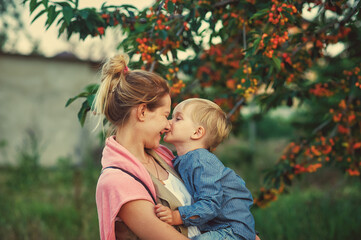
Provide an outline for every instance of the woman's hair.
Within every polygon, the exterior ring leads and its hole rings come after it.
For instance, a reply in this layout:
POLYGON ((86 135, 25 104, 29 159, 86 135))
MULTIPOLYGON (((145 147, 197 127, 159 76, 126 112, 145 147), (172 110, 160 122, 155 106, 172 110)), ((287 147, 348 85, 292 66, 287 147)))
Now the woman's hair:
POLYGON ((169 86, 163 78, 156 74, 148 71, 140 70, 130 70, 127 66, 129 59, 128 54, 120 54, 111 58, 103 65, 101 75, 101 82, 95 97, 93 104, 93 109, 96 114, 104 115, 107 120, 114 126, 120 126, 127 122, 132 108, 140 104, 145 103, 150 111, 154 110, 162 104, 160 100, 164 95, 169 94, 169 86))
POLYGON ((206 132, 206 147, 211 150, 217 147, 229 134, 231 130, 231 124, 227 116, 219 106, 215 103, 211 101, 206 99, 196 98, 191 98, 183 101, 175 107, 177 108, 180 107, 183 109, 190 108, 190 114, 191 118, 194 123, 199 124, 205 128, 206 132))

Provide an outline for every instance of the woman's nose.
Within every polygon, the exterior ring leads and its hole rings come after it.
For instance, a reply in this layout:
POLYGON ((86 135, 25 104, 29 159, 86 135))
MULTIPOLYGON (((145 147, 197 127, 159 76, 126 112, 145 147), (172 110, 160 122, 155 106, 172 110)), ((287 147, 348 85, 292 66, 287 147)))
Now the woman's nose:
POLYGON ((169 132, 171 127, 171 120, 168 120, 166 126, 164 130, 164 132, 169 132))

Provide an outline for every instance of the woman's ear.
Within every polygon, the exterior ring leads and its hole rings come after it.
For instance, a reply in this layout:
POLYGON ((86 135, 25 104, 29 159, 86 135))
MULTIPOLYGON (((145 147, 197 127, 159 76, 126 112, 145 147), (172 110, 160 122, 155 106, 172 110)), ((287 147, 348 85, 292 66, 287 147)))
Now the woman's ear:
POLYGON ((145 119, 145 117, 147 109, 147 105, 144 103, 140 104, 139 104, 137 108, 136 115, 138 120, 140 121, 144 121, 145 119))
POLYGON ((204 136, 206 132, 204 127, 203 126, 199 126, 193 133, 191 136, 192 141, 193 140, 197 140, 200 139, 204 136))

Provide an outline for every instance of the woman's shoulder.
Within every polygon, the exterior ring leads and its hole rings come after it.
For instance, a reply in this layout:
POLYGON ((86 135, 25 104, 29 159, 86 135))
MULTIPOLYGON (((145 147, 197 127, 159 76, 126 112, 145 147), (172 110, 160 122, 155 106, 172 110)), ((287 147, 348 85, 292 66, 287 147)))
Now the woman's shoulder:
POLYGON ((175 157, 170 149, 163 145, 159 145, 159 147, 155 149, 156 153, 162 157, 168 164, 172 164, 171 162, 174 157, 175 157))
POLYGON ((152 201, 151 196, 140 182, 136 181, 133 177, 122 171, 115 169, 106 169, 101 175, 98 180, 96 191, 96 195, 100 195, 110 197, 118 200, 124 203, 131 200, 147 200, 152 201))
POLYGON ((98 180, 97 187, 98 188, 112 189, 115 187, 113 186, 118 186, 127 185, 132 182, 133 179, 128 175, 122 171, 115 169, 105 169, 101 174, 98 180))

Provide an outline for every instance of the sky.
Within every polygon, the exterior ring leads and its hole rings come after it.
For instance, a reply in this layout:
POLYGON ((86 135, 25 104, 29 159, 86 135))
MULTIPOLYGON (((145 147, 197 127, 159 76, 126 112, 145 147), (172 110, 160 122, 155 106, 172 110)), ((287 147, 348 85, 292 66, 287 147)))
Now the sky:
MULTIPOLYGON (((28 3, 26 5, 22 16, 24 20, 25 27, 33 38, 39 43, 39 51, 47 57, 52 57, 63 52, 74 52, 78 57, 82 59, 99 60, 110 55, 114 54, 114 50, 119 42, 119 39, 122 37, 119 30, 115 30, 111 29, 106 31, 106 38, 101 39, 98 37, 92 38, 88 38, 84 41, 79 39, 77 35, 72 36, 68 42, 66 39, 66 34, 61 35, 58 39, 58 30, 54 23, 48 30, 44 27, 46 19, 45 15, 31 24, 31 21, 35 15, 36 17, 37 11, 30 15, 28 3), (99 47, 100 44, 103 47, 99 47)), ((140 9, 150 6, 154 2, 147 0, 108 0, 106 5, 115 5, 130 4, 140 9)), ((32 50, 32 43, 28 41, 25 37, 21 37, 15 50, 21 54, 30 54, 32 50)), ((102 0, 79 0, 79 8, 91 7, 100 8, 104 1, 102 0)), ((20 2, 23 0, 16 0, 20 2)))
MULTIPOLYGON (((27 3, 22 16, 24 20, 25 27, 30 35, 39 43, 39 52, 47 57, 52 57, 63 52, 72 52, 81 59, 100 60, 113 55, 116 50, 117 45, 123 36, 120 33, 119 29, 107 29, 105 38, 100 39, 99 37, 91 38, 88 37, 85 41, 79 39, 77 35, 72 36, 68 42, 66 38, 66 34, 61 35, 58 39, 58 30, 54 23, 47 31, 44 26, 46 18, 45 15, 31 24, 31 21, 37 12, 30 16, 27 3)), ((110 0, 106 1, 108 5, 115 5, 130 4, 140 9, 150 6, 155 1, 147 0, 110 0)), ((33 46, 26 38, 20 37, 16 47, 16 51, 21 54, 30 54, 33 46)), ((105 0, 79 0, 79 8, 90 7, 100 8, 104 1, 105 0)), ((313 9, 311 12, 307 11, 303 11, 303 16, 307 19, 312 19, 317 13, 317 9, 313 9)), ((341 45, 329 46, 328 50, 332 55, 337 53, 344 47, 341 45)), ((21 0, 18 0, 20 5, 21 0)))

